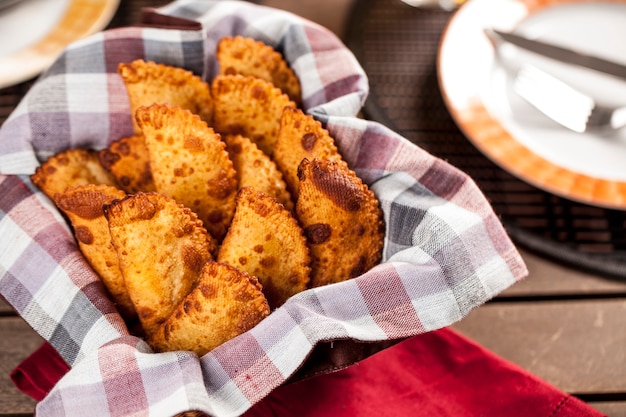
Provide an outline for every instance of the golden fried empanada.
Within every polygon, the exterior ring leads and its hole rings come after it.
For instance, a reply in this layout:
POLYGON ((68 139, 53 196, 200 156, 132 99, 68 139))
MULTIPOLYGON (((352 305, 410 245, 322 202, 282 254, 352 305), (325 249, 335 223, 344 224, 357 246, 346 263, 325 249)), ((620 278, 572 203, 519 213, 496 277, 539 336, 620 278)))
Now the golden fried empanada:
POLYGON ((282 55, 270 46, 260 41, 248 37, 237 36, 233 37, 223 37, 218 44, 216 56, 219 66, 220 74, 225 75, 240 74, 246 76, 254 76, 270 82, 289 96, 299 106, 301 102, 301 88, 299 80, 295 73, 288 65, 282 55))
POLYGON ((227 341, 251 329, 270 313, 269 307, 257 279, 244 272, 225 264, 212 261, 205 264, 199 281, 193 290, 174 311, 154 336, 147 340, 156 351, 166 351, 185 350, 192 351, 201 356, 227 341))
POLYGON ((227 150, 237 173, 238 184, 240 189, 246 186, 250 186, 269 195, 285 206, 288 210, 293 210, 293 203, 290 195, 286 188, 286 184, 281 173, 272 159, 258 148, 252 141, 245 137, 240 135, 225 135, 223 139, 227 145, 227 150))
POLYGON ((274 149, 273 158, 284 177, 289 191, 295 199, 297 197, 299 181, 298 176, 298 166, 304 158, 311 160, 316 159, 337 161, 341 163, 345 163, 328 131, 322 127, 321 123, 299 109, 285 108, 281 118, 279 134, 274 149))
POLYGON ((271 308, 279 307, 291 296, 307 288, 310 277, 310 260, 308 247, 301 228, 291 213, 270 197, 250 187, 243 187, 238 194, 236 212, 228 233, 219 250, 218 261, 226 263, 245 271, 259 279, 263 287, 263 291, 271 308))
POLYGON ((81 251, 89 263, 98 274, 122 316, 128 322, 136 319, 136 313, 127 291, 126 286, 119 265, 117 253, 111 242, 111 237, 108 224, 103 211, 103 205, 111 203, 115 200, 124 198, 127 193, 112 186, 87 184, 68 189, 61 193, 55 194, 54 199, 56 206, 66 214, 72 225, 75 236, 81 251))
POLYGON ((62 192, 71 187, 88 184, 103 184, 117 186, 115 178, 106 170, 100 164, 97 151, 88 149, 79 148, 75 148, 59 152, 49 158, 39 166, 31 177, 32 182, 42 190, 48 197, 53 198, 56 193, 62 192))
POLYGON ((136 118, 143 131, 146 145, 150 156, 150 165, 155 186, 157 192, 167 195, 196 212, 211 235, 219 241, 223 238, 234 213, 237 184, 236 173, 226 150, 226 146, 218 134, 196 115, 186 110, 166 105, 154 104, 148 107, 138 108, 136 118))
POLYGON ((315 287, 345 280, 363 274, 381 261, 384 235, 384 224, 381 211, 376 197, 354 172, 348 169, 346 165, 331 161, 315 159, 311 161, 304 159, 299 168, 300 189, 296 205, 296 213, 308 241, 311 257, 311 285, 315 287))
POLYGON ((240 134, 249 138, 266 154, 271 155, 277 138, 282 112, 285 107, 295 107, 295 103, 279 89, 268 82, 251 76, 231 75, 217 75, 211 85, 214 104, 213 125, 216 131, 222 134, 240 134))
POLYGON ((160 325, 166 320, 195 284, 205 263, 212 258, 216 245, 204 228, 195 213, 168 197, 157 193, 138 193, 104 206, 104 213, 108 221, 113 245, 117 252, 121 271, 125 281, 129 295, 134 305, 143 329, 147 335, 153 334, 160 325))
MULTIPOLYGON (((189 70, 139 59, 129 63, 119 63, 118 72, 122 78, 127 90, 132 114, 133 116, 139 107, 148 106, 154 103, 169 104, 186 109, 199 116, 209 124, 212 119, 213 107, 209 85, 189 70)), ((139 133, 141 129, 133 118, 135 133, 139 133)))
POLYGON ((99 157, 101 165, 115 177, 120 187, 128 193, 147 192, 155 191, 155 189, 150 168, 149 155, 143 136, 144 135, 134 135, 122 138, 110 144, 108 148, 104 149, 99 152, 99 157))

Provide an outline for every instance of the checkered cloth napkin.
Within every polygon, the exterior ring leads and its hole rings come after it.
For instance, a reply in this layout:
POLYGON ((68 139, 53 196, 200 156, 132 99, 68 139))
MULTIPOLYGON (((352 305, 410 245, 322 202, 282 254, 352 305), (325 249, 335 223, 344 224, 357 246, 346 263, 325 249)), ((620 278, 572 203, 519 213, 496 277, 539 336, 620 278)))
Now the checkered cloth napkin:
POLYGON ((288 13, 244 2, 181 0, 145 15, 149 21, 173 25, 169 28, 137 27, 105 31, 70 45, 54 65, 40 77, 0 131, 0 291, 24 319, 54 347, 72 368, 37 407, 38 416, 111 416, 134 415, 169 416, 190 409, 221 417, 239 415, 294 375, 321 344, 332 352, 333 345, 386 343, 448 326, 526 275, 525 266, 484 196, 469 177, 379 124, 356 117, 368 93, 367 77, 353 56, 333 34, 318 25, 288 13), (297 73, 303 85, 303 107, 326 125, 347 162, 378 196, 387 226, 382 264, 350 281, 308 290, 293 297, 254 328, 200 358, 189 352, 153 353, 145 341, 131 335, 79 250, 68 226, 52 202, 32 185, 29 176, 44 158, 67 147, 101 148, 133 131, 126 90, 116 72, 117 64, 139 58, 184 67, 210 80, 217 72, 213 54, 220 37, 238 34, 254 37, 279 49, 297 73))

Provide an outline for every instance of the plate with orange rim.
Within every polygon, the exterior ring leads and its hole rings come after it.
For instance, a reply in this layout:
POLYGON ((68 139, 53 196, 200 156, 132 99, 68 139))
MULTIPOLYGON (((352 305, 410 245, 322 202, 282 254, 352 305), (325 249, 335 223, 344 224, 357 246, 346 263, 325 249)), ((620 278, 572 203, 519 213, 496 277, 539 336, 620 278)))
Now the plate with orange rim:
POLYGON ((109 23, 118 8, 120 0, 22 0, 0 11, 0 78, 0 88, 7 87, 34 77, 51 65, 68 44, 81 38, 101 30, 109 23))
POLYGON ((559 78, 603 104, 626 106, 626 81, 577 66, 564 64, 508 45, 494 46, 485 31, 491 29, 512 32, 626 64, 626 0, 591 1, 577 0, 469 0, 455 12, 448 23, 441 40, 438 58, 438 78, 445 103, 455 121, 466 137, 485 155, 508 172, 541 189, 559 196, 590 205, 621 210, 626 209, 626 129, 612 132, 595 131, 582 133, 570 131, 549 119, 515 93, 513 87, 515 72, 522 64, 530 63, 559 78))

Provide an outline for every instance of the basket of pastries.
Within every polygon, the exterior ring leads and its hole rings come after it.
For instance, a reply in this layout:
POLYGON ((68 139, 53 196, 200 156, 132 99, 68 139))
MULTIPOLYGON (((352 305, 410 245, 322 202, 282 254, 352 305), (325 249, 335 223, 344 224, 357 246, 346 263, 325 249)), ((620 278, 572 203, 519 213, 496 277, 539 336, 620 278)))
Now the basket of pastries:
POLYGON ((178 1, 146 13, 146 20, 161 24, 108 30, 73 43, 37 81, 0 131, 0 291, 9 303, 72 367, 37 408, 37 415, 173 415, 192 411, 213 416, 238 416, 281 384, 312 374, 342 368, 362 358, 365 344, 368 354, 397 341, 449 325, 525 276, 525 266, 484 196, 469 177, 380 124, 357 117, 368 94, 367 77, 350 51, 330 31, 292 14, 242 1, 178 1), (318 361, 321 353, 343 359, 318 361))

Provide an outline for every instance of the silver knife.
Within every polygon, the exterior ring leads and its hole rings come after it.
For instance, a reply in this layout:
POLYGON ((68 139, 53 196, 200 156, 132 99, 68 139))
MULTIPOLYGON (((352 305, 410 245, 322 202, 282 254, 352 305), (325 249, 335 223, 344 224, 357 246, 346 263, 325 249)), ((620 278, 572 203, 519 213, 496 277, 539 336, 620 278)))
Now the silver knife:
POLYGON ((530 39, 517 34, 488 29, 485 33, 492 39, 496 38, 531 52, 562 62, 579 66, 597 71, 617 77, 626 80, 626 65, 624 65, 591 55, 582 53, 556 45, 530 39))

